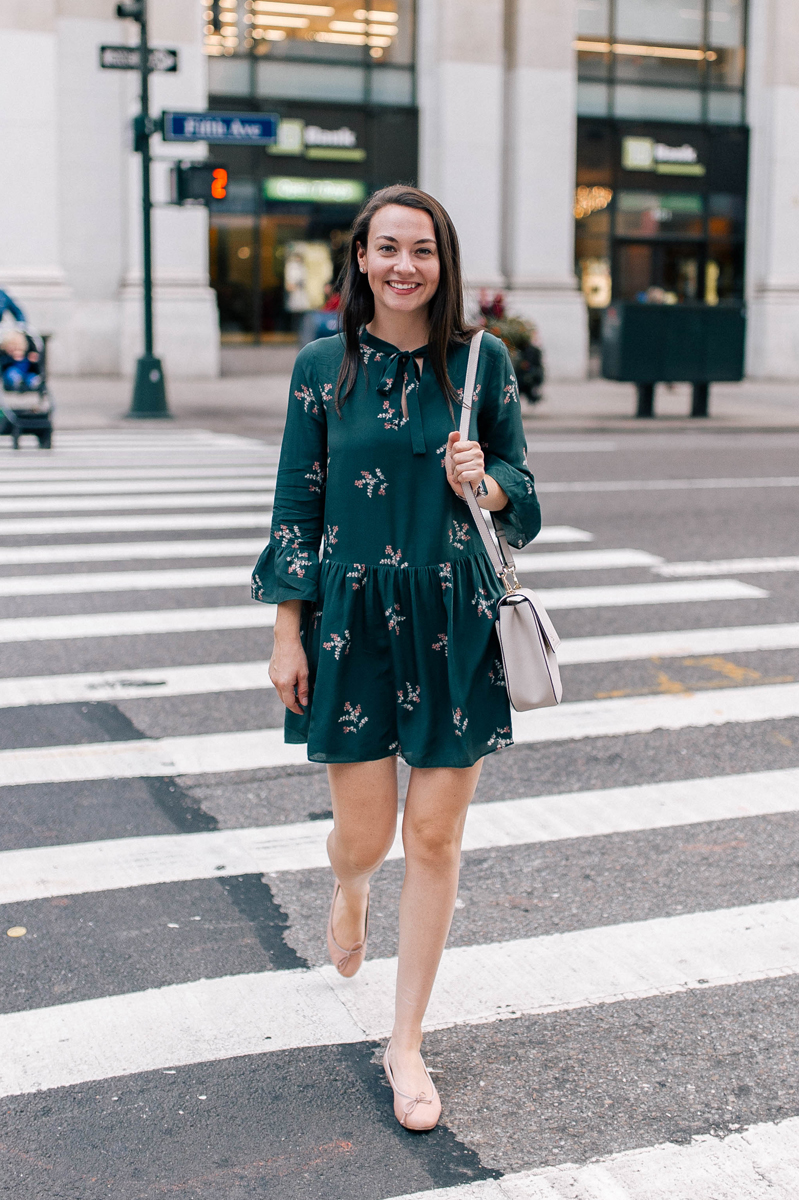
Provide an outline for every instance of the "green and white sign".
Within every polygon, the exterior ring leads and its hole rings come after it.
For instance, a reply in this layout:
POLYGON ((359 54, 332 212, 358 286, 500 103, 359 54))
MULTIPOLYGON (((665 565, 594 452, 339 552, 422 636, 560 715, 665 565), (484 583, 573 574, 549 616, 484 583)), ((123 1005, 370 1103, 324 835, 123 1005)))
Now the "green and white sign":
POLYGON ((689 176, 703 176, 706 172, 706 166, 699 162, 699 156, 695 147, 687 143, 677 146, 672 146, 649 137, 639 136, 627 136, 622 139, 622 167, 627 170, 638 171, 653 171, 659 174, 689 176))
POLYGON ((366 184, 361 180, 310 178, 283 176, 271 176, 264 181, 264 195, 267 200, 293 201, 341 204, 360 204, 366 197, 366 184))

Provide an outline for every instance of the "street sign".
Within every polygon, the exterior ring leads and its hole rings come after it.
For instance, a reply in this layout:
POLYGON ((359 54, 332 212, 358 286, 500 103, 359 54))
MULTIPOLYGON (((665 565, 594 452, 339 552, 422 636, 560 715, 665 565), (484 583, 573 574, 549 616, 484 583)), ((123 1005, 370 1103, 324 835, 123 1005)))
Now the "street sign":
POLYGON ((235 113, 197 112, 163 112, 163 137, 164 141, 181 142, 205 141, 216 144, 247 145, 270 145, 275 142, 280 118, 275 114, 239 112, 235 113))
MULTIPOLYGON (((140 70, 139 47, 106 45, 99 47, 100 67, 104 69, 127 70, 140 70)), ((149 48, 148 60, 150 72, 174 73, 178 71, 179 61, 179 54, 177 49, 160 48, 149 48)))

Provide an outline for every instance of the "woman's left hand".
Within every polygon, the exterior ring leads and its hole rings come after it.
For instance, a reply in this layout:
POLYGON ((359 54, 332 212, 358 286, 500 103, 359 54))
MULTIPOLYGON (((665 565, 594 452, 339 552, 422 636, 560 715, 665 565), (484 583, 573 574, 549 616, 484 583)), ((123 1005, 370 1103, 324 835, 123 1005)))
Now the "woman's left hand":
POLYGON ((452 431, 449 435, 446 448, 445 465, 448 482, 458 497, 464 498, 463 484, 478 485, 485 477, 485 465, 483 451, 478 441, 461 441, 459 431, 452 431))

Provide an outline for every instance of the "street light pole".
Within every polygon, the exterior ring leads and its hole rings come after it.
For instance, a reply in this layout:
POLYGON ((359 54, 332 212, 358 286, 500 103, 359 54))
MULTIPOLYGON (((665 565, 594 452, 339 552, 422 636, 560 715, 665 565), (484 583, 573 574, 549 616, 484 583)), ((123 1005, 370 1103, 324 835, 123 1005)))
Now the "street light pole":
POLYGON ((141 154, 142 178, 143 319, 144 333, 144 354, 137 360, 135 380, 130 410, 125 416, 132 419, 169 419, 172 414, 168 411, 162 363, 153 353, 153 307, 150 161, 150 138, 155 131, 155 122, 149 113, 149 78, 150 70, 147 28, 147 0, 133 0, 117 5, 117 17, 136 20, 140 25, 139 63, 141 86, 141 111, 134 121, 135 149, 141 154))

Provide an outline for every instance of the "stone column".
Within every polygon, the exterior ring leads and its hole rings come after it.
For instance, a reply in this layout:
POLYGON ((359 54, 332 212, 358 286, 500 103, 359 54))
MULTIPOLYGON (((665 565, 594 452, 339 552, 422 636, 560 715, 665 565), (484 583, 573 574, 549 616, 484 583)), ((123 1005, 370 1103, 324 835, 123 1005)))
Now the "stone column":
POLYGON ((501 264, 503 105, 503 0, 418 0, 417 72, 420 113, 420 186, 438 198, 452 215, 461 241, 467 288, 473 295, 484 287, 495 290, 505 285, 501 264))
POLYGON ((57 39, 53 6, 48 0, 27 0, 26 4, 0 5, 0 143, 3 155, 2 182, 0 189, 0 284, 23 308, 31 324, 41 331, 56 334, 51 345, 51 365, 57 367, 62 346, 60 334, 70 315, 71 294, 62 265, 58 204, 60 182, 58 146, 57 39))
POLYGON ((748 340, 746 373, 756 378, 799 379, 799 6, 795 0, 750 0, 748 63, 748 119, 751 129, 747 255, 748 340))
POLYGON ((572 46, 574 35, 574 6, 572 0, 505 0, 506 75, 505 191, 503 265, 508 284, 507 310, 534 321, 539 331, 550 378, 585 378, 588 358, 588 329, 585 305, 574 273, 574 229, 573 208, 576 144, 576 60, 572 46))

